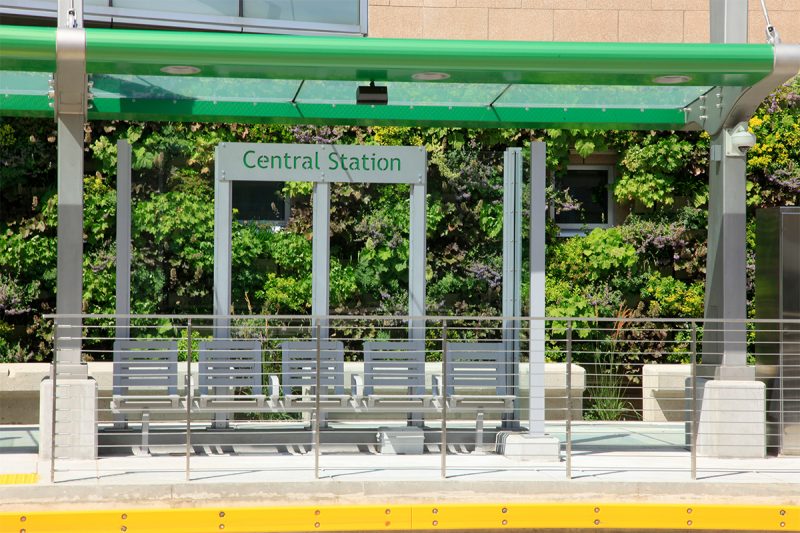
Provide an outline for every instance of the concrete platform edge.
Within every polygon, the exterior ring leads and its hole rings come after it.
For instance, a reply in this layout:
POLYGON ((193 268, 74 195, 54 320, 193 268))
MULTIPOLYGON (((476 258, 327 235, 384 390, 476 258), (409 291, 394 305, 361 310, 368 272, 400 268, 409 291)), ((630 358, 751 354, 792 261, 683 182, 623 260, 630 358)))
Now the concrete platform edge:
POLYGON ((229 505, 234 506, 267 506, 315 504, 342 505, 381 503, 404 504, 436 501, 444 503, 528 502, 570 501, 664 503, 773 504, 800 505, 800 493, 796 484, 742 483, 727 485, 716 483, 613 482, 607 483, 572 481, 541 481, 521 482, 448 480, 420 482, 374 482, 323 480, 313 482, 244 483, 233 486, 210 483, 126 485, 37 485, 0 487, 0 511, 69 510, 139 508, 178 508, 229 505))

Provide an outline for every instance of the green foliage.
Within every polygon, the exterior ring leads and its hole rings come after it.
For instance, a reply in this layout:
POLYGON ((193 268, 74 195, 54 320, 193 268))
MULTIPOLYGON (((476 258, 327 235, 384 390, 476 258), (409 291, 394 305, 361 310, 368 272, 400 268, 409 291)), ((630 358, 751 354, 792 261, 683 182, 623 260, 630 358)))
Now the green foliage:
MULTIPOLYGON (((84 236, 84 311, 101 313, 114 311, 116 142, 123 138, 133 143, 133 215, 132 308, 137 313, 210 313, 213 270, 213 194, 214 148, 221 142, 262 142, 341 143, 424 146, 428 152, 427 272, 429 314, 499 315, 501 307, 502 267, 502 152, 509 146, 524 146, 530 139, 548 142, 547 166, 557 178, 576 160, 616 151, 619 155, 613 195, 631 211, 617 228, 595 230, 584 237, 560 238, 552 222, 548 222, 546 298, 547 315, 573 317, 575 343, 592 343, 593 318, 697 317, 702 315, 706 257, 708 136, 704 133, 573 130, 477 130, 446 128, 281 126, 277 125, 137 123, 114 121, 87 124, 84 236)), ((55 135, 52 120, 4 119, 0 128, 0 360, 46 359, 51 353, 52 328, 39 317, 55 307, 56 254, 55 135)), ((331 311, 350 313, 404 314, 408 308, 408 186, 342 184, 331 188, 331 311)), ((232 299, 235 312, 309 314, 311 292, 312 184, 287 182, 283 190, 293 201, 289 226, 282 229, 234 222, 232 237, 232 299)), ((798 204, 800 192, 800 87, 796 80, 768 98, 749 123, 760 142, 748 156, 748 218, 759 207, 798 204)), ((628 323, 615 340, 618 347, 637 347, 631 361, 617 363, 627 370, 636 362, 685 359, 689 330, 668 331, 657 323, 628 323)), ((547 356, 558 359, 557 344, 563 341, 566 323, 554 324, 547 356)), ((550 185, 547 202, 556 209, 572 202, 550 185)), ((753 223, 748 223, 749 294, 752 298, 753 223)))
POLYGON ((651 300, 650 307, 657 306, 657 315, 680 318, 692 318, 702 316, 704 301, 704 285, 698 282, 689 285, 678 279, 661 275, 658 271, 650 273, 641 294, 642 298, 651 300))
POLYGON ((205 308, 201 301, 209 296, 211 290, 210 277, 213 272, 213 197, 207 188, 191 192, 175 191, 153 194, 145 201, 134 203, 132 217, 132 229, 133 251, 132 266, 138 273, 132 277, 137 281, 137 289, 144 292, 141 297, 135 299, 162 303, 159 307, 163 311, 167 295, 155 293, 154 289, 159 285, 174 296, 171 305, 186 312, 205 308), (138 285, 147 281, 155 282, 154 286, 138 285), (149 273, 138 272, 143 269, 150 271, 149 273))
POLYGON ((785 85, 768 98, 749 123, 751 131, 756 135, 758 142, 748 154, 748 206, 754 207, 788 205, 797 205, 800 198, 800 78, 795 78, 793 82, 785 85))
POLYGON ((702 182, 695 177, 705 171, 705 155, 708 150, 707 136, 699 135, 659 134, 652 132, 641 136, 639 142, 631 144, 622 152, 619 167, 620 172, 614 187, 614 194, 617 201, 638 202, 649 209, 655 206, 672 206, 678 196, 688 197, 697 206, 705 201, 705 188, 702 182))
POLYGON ((615 272, 627 273, 634 270, 638 259, 636 249, 630 244, 624 241, 621 231, 616 228, 604 229, 595 229, 586 236, 567 239, 553 247, 553 251, 550 257, 549 269, 554 276, 580 283, 589 281, 596 282, 607 278, 615 272))

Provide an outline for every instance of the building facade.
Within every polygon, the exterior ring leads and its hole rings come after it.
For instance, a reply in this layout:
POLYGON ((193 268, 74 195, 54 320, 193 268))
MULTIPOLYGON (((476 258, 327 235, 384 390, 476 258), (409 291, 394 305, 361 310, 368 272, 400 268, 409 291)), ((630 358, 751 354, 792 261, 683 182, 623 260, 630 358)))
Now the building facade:
MULTIPOLYGON (((709 0, 369 0, 369 36, 374 37, 553 41, 646 42, 681 42, 692 43, 709 41, 709 0)), ((785 43, 800 43, 800 0, 765 0, 771 20, 785 43)), ((749 0, 749 42, 765 42, 765 22, 760 0, 749 0)))

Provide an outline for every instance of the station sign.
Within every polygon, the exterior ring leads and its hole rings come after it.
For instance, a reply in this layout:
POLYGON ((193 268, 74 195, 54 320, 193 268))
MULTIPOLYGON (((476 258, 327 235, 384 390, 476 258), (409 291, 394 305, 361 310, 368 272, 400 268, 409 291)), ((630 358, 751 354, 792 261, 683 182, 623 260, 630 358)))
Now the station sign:
POLYGON ((222 181, 297 181, 320 182, 379 183, 424 183, 426 175, 426 150, 421 146, 382 146, 326 144, 310 145, 267 143, 221 143, 216 150, 218 179, 222 181))

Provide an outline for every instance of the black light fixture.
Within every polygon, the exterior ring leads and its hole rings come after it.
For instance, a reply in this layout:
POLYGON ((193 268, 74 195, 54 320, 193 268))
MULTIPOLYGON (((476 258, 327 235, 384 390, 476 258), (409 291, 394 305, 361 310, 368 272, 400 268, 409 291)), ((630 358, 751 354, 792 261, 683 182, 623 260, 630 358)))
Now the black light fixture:
POLYGON ((385 86, 376 86, 374 81, 371 81, 369 86, 359 86, 357 89, 357 93, 356 100, 358 105, 386 105, 388 102, 388 88, 385 86))

